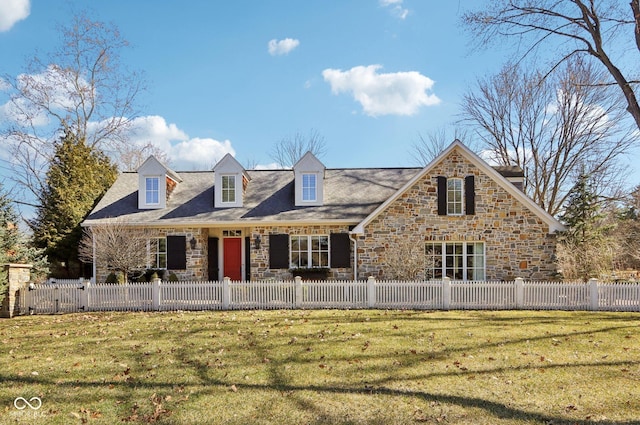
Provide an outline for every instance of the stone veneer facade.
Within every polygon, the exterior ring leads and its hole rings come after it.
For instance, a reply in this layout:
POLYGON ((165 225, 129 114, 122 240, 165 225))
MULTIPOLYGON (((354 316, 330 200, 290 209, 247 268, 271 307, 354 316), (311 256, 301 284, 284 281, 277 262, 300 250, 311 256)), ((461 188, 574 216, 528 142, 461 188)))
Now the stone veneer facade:
POLYGON ((476 241, 485 243, 485 267, 487 280, 510 280, 516 277, 531 279, 550 279, 556 274, 555 255, 555 235, 548 235, 548 225, 544 222, 517 199, 474 165, 454 151, 444 160, 437 164, 423 177, 365 227, 365 234, 358 237, 358 277, 373 276, 377 278, 385 278, 386 253, 393 249, 394 242, 406 238, 423 247, 426 241, 450 241, 455 242, 476 241), (449 178, 463 178, 470 175, 475 175, 475 215, 439 216, 437 209, 437 175, 449 178))
MULTIPOLYGON (((418 247, 421 254, 426 241, 444 241, 459 242, 472 241, 485 242, 485 275, 487 280, 511 280, 517 277, 546 280, 555 277, 555 236, 548 233, 548 225, 511 194, 473 164, 454 150, 368 224, 363 235, 357 235, 358 279, 373 276, 380 279, 389 278, 387 260, 397 242, 409 240, 418 247), (470 175, 475 175, 475 215, 439 216, 437 212, 437 176, 462 179, 470 175)), ((339 225, 282 225, 278 226, 258 225, 206 228, 150 228, 150 237, 181 235, 186 237, 187 270, 170 270, 181 280, 208 280, 208 260, 207 249, 209 237, 223 238, 223 230, 241 230, 244 250, 249 249, 251 280, 292 279, 290 269, 269 269, 269 234, 305 235, 329 235, 333 233, 348 233, 349 224, 339 225), (254 243, 259 235, 261 241, 259 249, 254 243), (248 247, 244 241, 245 236, 251 239, 248 247), (191 238, 196 240, 195 248, 191 248, 191 238)), ((330 269, 328 279, 354 279, 352 254, 350 268, 330 269)), ((97 282, 104 281, 109 273, 102 265, 97 265, 97 282)))

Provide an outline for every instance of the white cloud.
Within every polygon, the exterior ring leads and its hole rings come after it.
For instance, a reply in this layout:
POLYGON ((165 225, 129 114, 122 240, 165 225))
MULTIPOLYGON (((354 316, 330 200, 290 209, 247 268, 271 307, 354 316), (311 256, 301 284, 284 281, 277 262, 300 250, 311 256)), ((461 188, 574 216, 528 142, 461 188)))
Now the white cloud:
POLYGON ((273 163, 263 164, 259 164, 254 167, 257 170, 274 170, 283 169, 283 167, 279 164, 272 162, 273 163))
POLYGON ((379 0, 379 5, 382 7, 389 8, 391 14, 396 17, 403 20, 409 15, 409 9, 403 7, 403 0, 379 0))
POLYGON ((210 170, 216 162, 227 153, 236 154, 229 140, 221 141, 210 138, 191 138, 174 124, 168 124, 162 116, 146 116, 132 119, 129 136, 130 143, 141 146, 150 142, 167 153, 172 168, 177 171, 204 170, 210 170))
POLYGON ((286 55, 297 47, 300 43, 298 39, 285 38, 287 39, 279 40, 273 39, 268 42, 268 48, 269 54, 273 56, 282 55, 286 55))
MULTIPOLYGON (((56 65, 49 65, 45 70, 36 74, 21 74, 16 77, 16 84, 19 92, 28 93, 31 98, 38 99, 37 103, 26 100, 24 96, 19 96, 9 100, 4 104, 0 105, 0 113, 7 120, 24 125, 42 127, 50 124, 50 116, 38 103, 46 104, 52 111, 59 112, 64 115, 65 111, 74 110, 80 101, 77 92, 76 84, 86 91, 90 90, 88 83, 83 79, 76 80, 74 74, 64 70, 56 65)), ((0 80, 0 91, 11 92, 11 86, 7 80, 0 80)), ((91 97, 87 96, 84 101, 91 97)))
POLYGON ((4 32, 10 30, 15 23, 28 17, 30 13, 30 0, 2 0, 0 3, 0 32, 4 32))
POLYGON ((426 93, 433 87, 434 81, 427 77, 415 71, 390 73, 376 73, 382 66, 380 65, 371 65, 367 66, 358 66, 346 71, 335 69, 325 69, 322 74, 325 80, 331 85, 332 93, 336 95, 344 92, 351 93, 356 101, 362 105, 364 113, 370 116, 391 115, 413 115, 417 113, 420 107, 439 104, 440 100, 436 95, 426 93))

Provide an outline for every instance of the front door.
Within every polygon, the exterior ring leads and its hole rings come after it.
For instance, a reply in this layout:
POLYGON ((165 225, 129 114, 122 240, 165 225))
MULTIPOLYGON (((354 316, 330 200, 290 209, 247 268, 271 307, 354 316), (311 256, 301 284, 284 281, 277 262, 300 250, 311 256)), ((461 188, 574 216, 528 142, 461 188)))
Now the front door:
POLYGON ((224 277, 228 277, 232 280, 237 281, 242 281, 242 238, 223 238, 223 273, 224 277))

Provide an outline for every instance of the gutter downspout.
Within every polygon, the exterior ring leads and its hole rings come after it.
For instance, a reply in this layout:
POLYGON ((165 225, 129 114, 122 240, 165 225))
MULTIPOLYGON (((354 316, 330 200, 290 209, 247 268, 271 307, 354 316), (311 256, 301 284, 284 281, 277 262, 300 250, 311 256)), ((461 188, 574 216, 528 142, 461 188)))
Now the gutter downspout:
POLYGON ((95 234, 93 230, 94 229, 90 227, 90 229, 92 237, 92 248, 93 252, 92 255, 93 259, 92 272, 93 276, 93 280, 92 284, 97 282, 97 270, 96 249, 96 245, 95 234))
POLYGON ((357 252, 357 241, 358 240, 353 237, 354 233, 350 232, 349 233, 349 238, 353 243, 354 247, 353 252, 353 259, 354 263, 353 267, 354 281, 358 281, 358 273, 357 252))

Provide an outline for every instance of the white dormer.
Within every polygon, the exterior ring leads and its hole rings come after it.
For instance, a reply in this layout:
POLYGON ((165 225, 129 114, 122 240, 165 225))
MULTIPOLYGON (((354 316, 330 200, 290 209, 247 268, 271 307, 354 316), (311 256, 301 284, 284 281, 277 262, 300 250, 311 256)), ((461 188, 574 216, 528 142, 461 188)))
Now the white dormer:
POLYGON ((150 156, 137 170, 139 182, 138 191, 138 209, 161 209, 166 207, 166 202, 168 197, 178 183, 183 180, 177 174, 162 163, 153 156, 150 156))
POLYGON ((224 208, 243 207, 243 202, 244 192, 250 179, 244 168, 232 155, 226 154, 213 168, 215 177, 214 188, 214 208, 224 208))
POLYGON ((293 166, 295 181, 295 206, 319 206, 323 205, 323 186, 325 170, 325 166, 309 151, 293 166))

